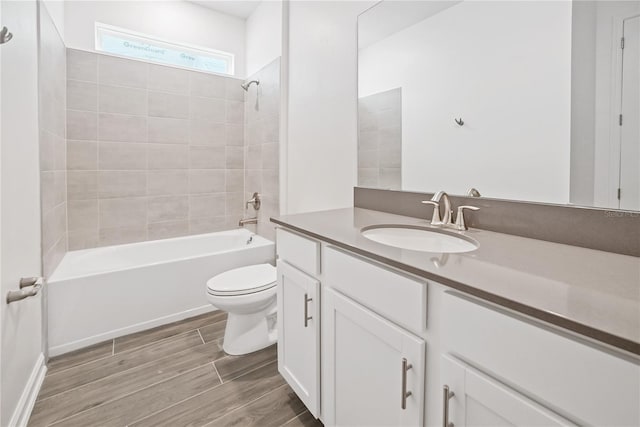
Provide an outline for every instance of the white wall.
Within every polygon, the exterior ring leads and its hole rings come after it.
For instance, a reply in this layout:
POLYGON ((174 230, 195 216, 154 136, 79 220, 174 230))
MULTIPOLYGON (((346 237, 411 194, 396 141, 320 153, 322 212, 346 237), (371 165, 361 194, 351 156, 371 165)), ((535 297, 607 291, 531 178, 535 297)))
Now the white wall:
POLYGON ((402 86, 403 142, 403 190, 443 190, 462 195, 471 187, 477 187, 485 196, 562 203, 569 201, 571 34, 571 2, 463 2, 361 51, 359 66, 359 95, 363 96, 402 86), (456 117, 462 117, 466 124, 461 128, 453 122, 456 117))
POLYGON ((94 25, 96 21, 136 31, 163 39, 226 51, 235 54, 235 77, 244 78, 246 74, 245 47, 245 20, 220 13, 204 7, 183 0, 165 1, 76 1, 65 1, 65 42, 68 48, 95 51, 95 34, 94 25))
POLYGON ((65 4, 65 0, 42 0, 42 4, 46 7, 53 22, 59 34, 62 36, 64 35, 64 24, 65 4))
POLYGON ((288 69, 288 108, 287 143, 283 146, 286 169, 281 177, 281 188, 285 200, 282 213, 294 213, 352 206, 353 187, 356 183, 357 117, 357 15, 376 2, 370 1, 294 1, 289 4, 288 69))
POLYGON ((263 0, 246 21, 246 76, 250 76, 257 72, 282 54, 282 1, 278 0, 263 0))

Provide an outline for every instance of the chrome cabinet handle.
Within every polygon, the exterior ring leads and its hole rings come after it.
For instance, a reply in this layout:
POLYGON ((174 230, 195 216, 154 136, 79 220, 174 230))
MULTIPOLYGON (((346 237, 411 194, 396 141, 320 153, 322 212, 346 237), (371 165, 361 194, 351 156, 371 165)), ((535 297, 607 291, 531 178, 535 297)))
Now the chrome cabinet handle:
POLYGON ((402 379, 401 402, 401 409, 406 410, 406 405, 407 397, 411 396, 412 392, 407 390, 407 371, 412 369, 412 365, 408 363, 406 358, 402 358, 402 379))
POLYGON ((443 427, 454 427, 454 424, 451 422, 449 422, 449 400, 456 394, 450 390, 448 385, 444 385, 443 388, 443 427))
POLYGON ((308 297, 308 294, 304 293, 304 328, 308 327, 308 321, 312 319, 312 318, 313 317, 308 315, 308 303, 312 301, 313 301, 313 299, 308 297))
POLYGON ((44 281, 43 277, 32 277, 30 278, 24 278, 20 280, 20 290, 12 291, 8 291, 6 298, 6 303, 9 304, 38 294, 43 285, 44 281), (22 289, 27 287, 31 289, 22 289))

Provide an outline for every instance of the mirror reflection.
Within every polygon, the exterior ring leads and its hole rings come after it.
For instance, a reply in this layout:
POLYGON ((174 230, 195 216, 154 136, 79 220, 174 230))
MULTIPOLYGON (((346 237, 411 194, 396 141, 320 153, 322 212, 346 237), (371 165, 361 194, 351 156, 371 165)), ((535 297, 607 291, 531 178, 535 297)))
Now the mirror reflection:
POLYGON ((474 187, 485 197, 640 210, 640 1, 517 1, 382 1, 361 15, 358 21, 359 108, 358 185, 365 187, 464 194, 474 187))

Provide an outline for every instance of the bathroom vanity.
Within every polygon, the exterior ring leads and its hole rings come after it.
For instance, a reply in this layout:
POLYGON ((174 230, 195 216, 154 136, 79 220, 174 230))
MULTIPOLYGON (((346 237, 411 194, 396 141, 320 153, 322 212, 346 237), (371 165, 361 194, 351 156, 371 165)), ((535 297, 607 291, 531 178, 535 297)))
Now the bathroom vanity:
POLYGON ((407 250, 376 243, 362 236, 361 229, 380 224, 429 227, 427 220, 356 208, 274 217, 277 229, 279 334, 278 353, 279 371, 313 414, 327 425, 459 426, 470 425, 640 425, 640 329, 638 285, 638 258, 476 229, 456 233, 478 242, 478 249, 464 253, 441 253, 407 250))

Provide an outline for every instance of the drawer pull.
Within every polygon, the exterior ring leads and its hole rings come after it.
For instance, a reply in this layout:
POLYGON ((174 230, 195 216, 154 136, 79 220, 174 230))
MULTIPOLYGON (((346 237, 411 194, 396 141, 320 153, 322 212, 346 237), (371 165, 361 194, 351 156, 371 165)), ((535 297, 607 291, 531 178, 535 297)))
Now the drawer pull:
POLYGON ((407 371, 412 369, 412 365, 408 363, 406 358, 402 358, 402 381, 401 408, 405 411, 406 407, 407 396, 408 397, 412 395, 412 391, 407 391, 407 371))
POLYGON ((451 422, 449 422, 449 400, 456 394, 450 390, 448 385, 444 385, 443 388, 443 427, 454 427, 454 424, 451 422))
POLYGON ((312 301, 313 301, 313 299, 308 297, 308 294, 304 293, 304 328, 308 327, 308 321, 312 319, 312 318, 313 317, 308 315, 308 303, 312 301))

